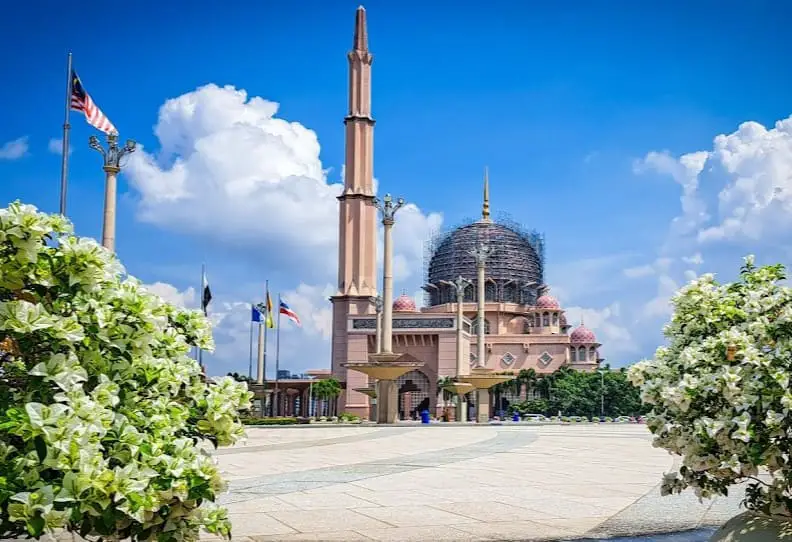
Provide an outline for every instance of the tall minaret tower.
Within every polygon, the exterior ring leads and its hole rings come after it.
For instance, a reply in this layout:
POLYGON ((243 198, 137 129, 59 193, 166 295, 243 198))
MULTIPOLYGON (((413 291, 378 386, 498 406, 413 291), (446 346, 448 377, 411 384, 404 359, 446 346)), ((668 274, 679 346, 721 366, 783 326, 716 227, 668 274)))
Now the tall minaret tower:
POLYGON ((343 192, 339 197, 339 250, 337 294, 331 298, 333 305, 332 366, 334 375, 341 376, 346 371, 339 365, 350 360, 350 356, 366 356, 365 352, 348 353, 347 324, 349 315, 371 313, 373 308, 371 297, 376 295, 377 282, 376 269, 377 210, 374 203, 373 168, 373 130, 375 122, 371 115, 371 66, 373 59, 368 47, 365 9, 361 6, 357 9, 352 50, 348 53, 349 71, 349 94, 348 113, 344 120, 346 137, 345 175, 343 192))

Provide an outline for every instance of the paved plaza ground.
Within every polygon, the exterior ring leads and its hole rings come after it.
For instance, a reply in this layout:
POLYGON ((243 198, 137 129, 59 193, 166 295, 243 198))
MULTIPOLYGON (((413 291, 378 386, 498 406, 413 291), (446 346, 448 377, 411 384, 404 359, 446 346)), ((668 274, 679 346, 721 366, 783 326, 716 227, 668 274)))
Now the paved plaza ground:
POLYGON ((674 531, 721 524, 737 513, 741 495, 700 503, 691 493, 661 499, 658 486, 663 473, 674 468, 674 458, 653 446, 645 425, 504 425, 474 426, 439 424, 428 426, 364 426, 250 428, 246 444, 216 452, 219 464, 230 481, 230 490, 220 501, 228 507, 236 539, 269 540, 376 540, 399 541, 528 540, 564 540, 674 531))

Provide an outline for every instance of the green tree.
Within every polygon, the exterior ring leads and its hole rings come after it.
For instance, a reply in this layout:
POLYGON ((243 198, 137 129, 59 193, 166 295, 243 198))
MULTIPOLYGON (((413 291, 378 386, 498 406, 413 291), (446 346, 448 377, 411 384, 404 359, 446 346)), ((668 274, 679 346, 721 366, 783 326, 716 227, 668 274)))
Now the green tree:
POLYGON ((41 535, 62 528, 90 538, 171 541, 197 540, 201 528, 221 536, 231 535, 225 510, 207 507, 226 486, 212 458, 198 447, 205 441, 228 446, 244 434, 237 412, 251 405, 247 387, 227 377, 207 385, 198 364, 189 357, 191 346, 213 349, 209 323, 200 312, 176 308, 148 291, 133 277, 126 275, 114 255, 89 239, 75 238, 65 217, 38 213, 34 207, 15 203, 0 211, 0 344, 3 352, 0 376, 0 534, 4 538, 41 535))

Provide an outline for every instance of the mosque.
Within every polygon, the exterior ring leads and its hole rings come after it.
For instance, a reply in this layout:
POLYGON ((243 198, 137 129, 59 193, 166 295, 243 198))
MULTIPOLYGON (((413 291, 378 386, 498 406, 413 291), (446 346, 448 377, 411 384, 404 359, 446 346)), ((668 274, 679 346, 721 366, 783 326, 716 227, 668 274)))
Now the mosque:
MULTIPOLYGON (((489 206, 489 181, 485 172, 483 205, 480 219, 428 240, 428 263, 425 274, 425 306, 419 309, 413 299, 403 294, 392 303, 392 352, 402 354, 401 360, 424 362, 422 366, 397 378, 401 416, 408 416, 419 407, 438 413, 438 380, 457 374, 457 293, 462 291, 461 357, 473 367, 484 367, 500 373, 532 369, 539 374, 551 373, 564 366, 583 371, 597 370, 601 362, 598 339, 582 324, 572 330, 558 301, 551 294, 544 275, 544 241, 541 235, 510 222, 491 219, 489 206), (478 292, 477 265, 471 251, 482 242, 494 248, 486 264, 484 320, 478 320, 478 292), (479 325, 484 325, 484 349, 477 348, 479 325), (454 283, 461 276, 467 283, 459 291, 454 283), (476 352, 485 353, 481 360, 476 352)), ((375 123, 371 107, 371 69, 373 57, 369 50, 365 8, 357 9, 352 51, 348 52, 349 70, 349 104, 345 121, 346 145, 344 188, 339 198, 339 247, 337 292, 331 299, 333 309, 331 375, 345 385, 337 409, 370 418, 373 384, 365 374, 346 368, 344 364, 364 361, 377 350, 380 306, 378 302, 376 254, 378 213, 373 181, 373 131, 375 123)))

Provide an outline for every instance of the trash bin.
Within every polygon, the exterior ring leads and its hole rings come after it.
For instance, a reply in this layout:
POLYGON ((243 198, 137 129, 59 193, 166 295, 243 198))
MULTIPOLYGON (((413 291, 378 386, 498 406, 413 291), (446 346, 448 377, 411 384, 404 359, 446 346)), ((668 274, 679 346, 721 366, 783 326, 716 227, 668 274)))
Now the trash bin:
POLYGON ((421 419, 421 423, 424 424, 429 424, 430 420, 430 414, 428 410, 424 410, 420 412, 421 419))
POLYGON ((513 414, 512 419, 512 421, 517 422, 521 421, 520 420, 520 416, 519 413, 515 411, 513 414))

